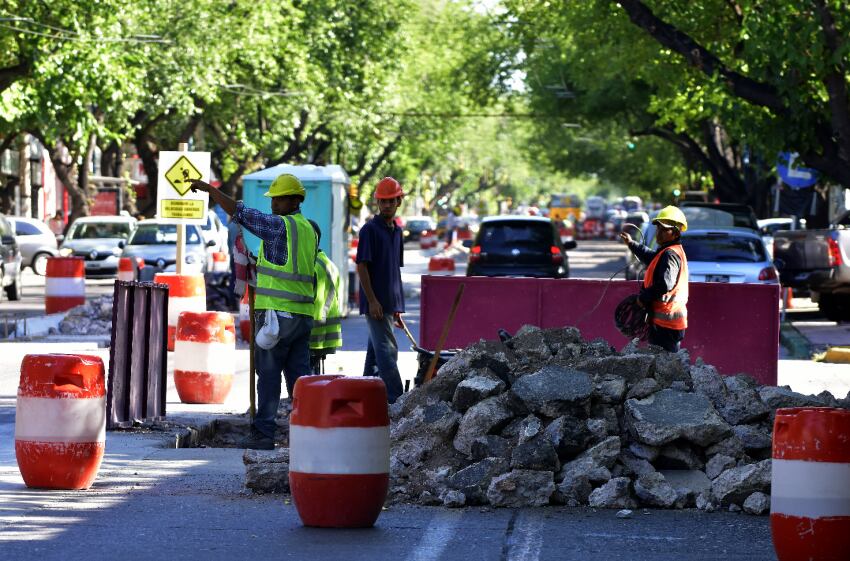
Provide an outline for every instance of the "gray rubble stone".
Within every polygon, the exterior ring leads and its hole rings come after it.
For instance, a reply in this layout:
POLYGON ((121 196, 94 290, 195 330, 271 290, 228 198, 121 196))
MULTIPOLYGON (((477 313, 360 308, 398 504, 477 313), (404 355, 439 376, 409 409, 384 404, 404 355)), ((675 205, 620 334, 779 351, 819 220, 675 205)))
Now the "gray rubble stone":
POLYGON ((574 478, 582 476, 586 477, 591 481, 606 481, 611 477, 610 470, 616 462, 621 450, 619 437, 612 436, 595 445, 579 455, 576 459, 564 464, 558 475, 557 481, 561 481, 568 477, 574 478))
POLYGON ((718 414, 707 398, 702 395, 667 389, 658 392, 643 400, 630 399, 626 401, 626 424, 635 439, 646 444, 660 446, 681 438, 702 446, 706 446, 718 441, 731 433, 731 428, 718 414))
POLYGON ((697 496, 695 504, 696 508, 708 512, 714 512, 719 506, 714 500, 709 493, 704 493, 697 496))
POLYGON ((695 506, 697 497, 701 494, 710 495, 711 486, 711 482, 702 471, 696 470, 661 470, 660 472, 677 493, 677 498, 674 508, 687 508, 695 506))
POLYGON ((642 399, 659 391, 661 387, 657 381, 653 378, 646 378, 634 384, 628 392, 627 398, 642 399))
POLYGON ((551 328, 543 330, 543 335, 546 342, 549 347, 551 354, 556 355, 561 354, 561 351, 576 347, 581 344, 582 340, 580 332, 576 327, 566 327, 564 328, 551 328))
POLYGON ((697 364, 690 367, 689 374, 694 392, 699 393, 709 398, 715 406, 719 406, 725 401, 728 391, 721 375, 714 366, 701 364, 697 364))
POLYGON ((558 456, 561 461, 566 461, 572 459, 586 448, 591 439, 591 435, 587 425, 587 421, 568 416, 561 416, 550 423, 546 428, 544 432, 546 436, 553 445, 558 456))
POLYGON ((518 444, 522 444, 534 438, 543 431, 543 424, 537 416, 533 415, 528 415, 519 424, 517 435, 518 441, 517 439, 518 444))
POLYGON ((638 504, 632 496, 631 489, 631 480, 626 477, 621 477, 612 479, 595 490, 590 494, 588 502, 591 507, 600 508, 632 509, 637 508, 638 504))
POLYGON ((743 508, 744 512, 754 515, 763 515, 769 512, 770 508, 770 497, 762 492, 755 492, 746 499, 743 504, 743 508))
POLYGON ((712 483, 712 497, 719 503, 724 506, 731 504, 741 504, 751 493, 758 492, 769 493, 771 482, 771 460, 764 460, 757 463, 729 469, 720 474, 712 483))
POLYGON ((630 441, 627 447, 628 451, 637 457, 652 462, 656 460, 659 454, 659 448, 638 442, 630 441))
POLYGON ((410 438, 394 443, 391 450, 391 456, 402 463, 407 466, 416 466, 422 463, 428 455, 440 442, 435 436, 423 436, 410 438))
POLYGON ((289 479, 289 448, 278 448, 272 451, 246 450, 243 455, 243 463, 246 468, 246 481, 245 486, 255 492, 264 493, 286 493, 290 492, 289 479))
POLYGON ((516 355, 517 359, 526 364, 540 364, 546 361, 551 357, 552 353, 549 346, 546 341, 543 331, 538 327, 530 325, 523 325, 509 341, 508 345, 513 349, 516 355))
POLYGON ((506 460, 498 458, 487 458, 458 471, 447 479, 447 487, 463 492, 466 500, 471 504, 482 504, 486 498, 486 492, 493 478, 503 474, 508 471, 509 465, 506 460))
POLYGON ((655 356, 646 354, 633 354, 624 356, 604 356, 600 358, 595 356, 583 357, 576 364, 576 368, 597 376, 612 375, 624 378, 630 385, 648 377, 652 377, 655 371, 655 356))
POLYGON ((447 490, 440 496, 443 506, 450 508, 459 508, 466 505, 466 496, 462 492, 455 490, 447 490))
POLYGON ((608 422, 604 419, 596 419, 592 418, 587 420, 587 428, 593 441, 601 441, 608 437, 608 422))
POLYGON ((484 435, 475 439, 471 446, 471 452, 473 461, 479 461, 489 457, 504 458, 509 458, 512 447, 510 440, 496 435, 484 435))
POLYGON ((513 417, 513 413, 506 405, 500 395, 486 399, 473 406, 463 415, 456 433, 453 443, 455 449, 467 455, 471 455, 471 447, 474 440, 500 428, 513 417))
MULTIPOLYGON (((589 478, 581 475, 566 476, 558 485, 552 497, 553 502, 570 506, 575 506, 586 505, 593 488, 589 478)), ((610 472, 609 475, 606 481, 610 479, 610 472)))
POLYGON ((651 473, 656 471, 650 462, 645 459, 636 456, 627 450, 622 450, 618 459, 620 463, 624 466, 626 473, 639 476, 651 473))
POLYGON ((487 497, 491 505, 498 507, 521 507, 542 506, 548 504, 555 489, 552 471, 515 470, 493 478, 487 491, 487 497))
POLYGON ((622 519, 628 519, 632 518, 633 512, 632 510, 626 509, 622 509, 616 513, 616 517, 622 519))
POLYGON ((655 358, 654 377, 662 388, 666 388, 671 386, 677 382, 685 382, 688 386, 687 390, 690 390, 689 359, 687 351, 677 353, 672 353, 664 352, 657 354, 655 358))
POLYGON ((804 395, 793 391, 784 387, 768 386, 761 386, 758 391, 761 400, 766 404, 768 408, 775 411, 777 408, 823 406, 822 401, 816 397, 804 395))
POLYGON ((740 375, 738 376, 727 377, 723 380, 726 390, 726 394, 721 403, 714 403, 722 417, 731 424, 735 425, 755 421, 765 417, 770 411, 766 405, 760 400, 755 382, 749 376, 740 375))
POLYGON ((669 444, 662 447, 659 452, 659 456, 655 463, 663 464, 665 468, 670 469, 700 470, 704 468, 704 463, 698 452, 686 443, 681 441, 669 444))
POLYGON ((462 381, 457 385, 452 401, 452 405, 457 411, 464 412, 477 403, 487 398, 501 393, 506 388, 505 383, 495 377, 483 376, 476 376, 462 381))
POLYGON ((548 438, 543 434, 539 434, 533 438, 518 445, 513 451, 511 455, 511 469, 526 469, 544 471, 557 471, 560 466, 557 453, 548 438))
POLYGON ((594 396, 600 403, 614 404, 622 401, 626 391, 626 382, 624 378, 608 374, 595 379, 594 396))
POLYGON ((547 366, 534 373, 521 377, 513 385, 509 391, 529 410, 553 418, 573 412, 581 404, 587 402, 593 389, 590 377, 587 373, 553 366, 547 366))
POLYGON ((756 451, 768 449, 772 447, 772 437, 768 432, 757 425, 740 425, 733 427, 733 432, 741 441, 746 451, 756 451))
POLYGON ((742 458, 744 456, 745 452, 743 444, 739 438, 733 434, 732 435, 714 444, 706 449, 706 456, 712 456, 717 454, 721 454, 738 459, 742 458))
POLYGON ((664 508, 669 508, 674 505, 678 497, 676 490, 667 482, 663 475, 657 472, 651 472, 638 477, 634 484, 634 489, 635 493, 642 503, 649 506, 654 506, 664 508))
POLYGON ((706 464, 705 473, 708 478, 712 480, 719 476, 723 472, 731 468, 736 466, 737 462, 735 458, 722 454, 717 454, 710 459, 706 464))

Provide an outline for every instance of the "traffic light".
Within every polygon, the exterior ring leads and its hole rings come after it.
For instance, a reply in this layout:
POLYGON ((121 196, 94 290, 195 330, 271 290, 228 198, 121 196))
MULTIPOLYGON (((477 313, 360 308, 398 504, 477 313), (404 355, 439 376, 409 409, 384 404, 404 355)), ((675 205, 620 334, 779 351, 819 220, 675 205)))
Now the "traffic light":
POLYGON ((681 193, 680 189, 677 188, 673 190, 673 196, 678 198, 681 194, 681 193))
POLYGON ((635 142, 629 141, 626 144, 627 148, 632 151, 635 150, 636 146, 635 142))

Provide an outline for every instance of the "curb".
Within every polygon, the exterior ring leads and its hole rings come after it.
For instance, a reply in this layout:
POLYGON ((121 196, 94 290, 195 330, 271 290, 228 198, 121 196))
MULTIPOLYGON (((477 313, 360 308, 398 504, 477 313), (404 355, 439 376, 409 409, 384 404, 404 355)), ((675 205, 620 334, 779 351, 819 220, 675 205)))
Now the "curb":
POLYGON ((786 349, 792 359, 809 360, 812 356, 812 346, 808 339, 790 322, 787 321, 780 324, 780 345, 786 349))
POLYGON ((850 364, 850 347, 832 347, 828 348, 822 362, 835 363, 839 363, 850 364))

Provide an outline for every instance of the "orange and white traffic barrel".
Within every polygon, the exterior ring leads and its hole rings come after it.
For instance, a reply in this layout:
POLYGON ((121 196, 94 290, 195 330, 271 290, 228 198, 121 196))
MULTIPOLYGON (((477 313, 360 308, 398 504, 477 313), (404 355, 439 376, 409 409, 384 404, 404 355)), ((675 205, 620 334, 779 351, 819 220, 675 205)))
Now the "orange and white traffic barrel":
POLYGON ((335 375, 303 376, 296 381, 293 393, 293 408, 290 420, 290 464, 289 479, 293 500, 302 521, 307 526, 330 527, 371 527, 377 520, 387 495, 389 480, 389 421, 386 389, 382 379, 375 377, 346 377, 335 375))
POLYGON ((179 275, 175 273, 157 273, 154 278, 154 282, 169 285, 168 314, 168 342, 167 347, 170 352, 174 350, 177 323, 180 313, 185 311, 198 312, 206 311, 206 297, 205 280, 203 274, 185 274, 179 275))
POLYGON ((771 526, 773 542, 779 561, 837 561, 850 559, 850 411, 830 408, 790 408, 777 410, 774 424, 771 499, 771 526))
POLYGON ((243 340, 247 342, 250 341, 251 336, 250 305, 248 299, 248 291, 246 290, 240 302, 239 315, 239 322, 240 334, 243 340))
POLYGON ((211 252, 209 262, 209 271, 215 273, 226 273, 229 269, 229 255, 224 252, 211 252))
POLYGON ((144 260, 140 258, 121 257, 119 261, 117 279, 123 281, 136 281, 138 278, 139 269, 144 268, 144 260))
POLYGON ((232 388, 235 365, 235 329, 233 317, 230 313, 209 311, 211 312, 182 312, 178 320, 174 353, 174 382, 182 403, 191 403, 218 404, 224 402, 232 388))
POLYGON ((96 477, 104 454, 105 444, 106 410, 104 365, 100 357, 87 355, 33 354, 23 358, 17 397, 15 427, 15 449, 18 466, 27 487, 58 489, 85 489, 90 487, 96 477))
POLYGON ((85 263, 82 257, 49 257, 47 263, 45 281, 45 314, 51 314, 66 311, 80 305, 85 304, 85 263))

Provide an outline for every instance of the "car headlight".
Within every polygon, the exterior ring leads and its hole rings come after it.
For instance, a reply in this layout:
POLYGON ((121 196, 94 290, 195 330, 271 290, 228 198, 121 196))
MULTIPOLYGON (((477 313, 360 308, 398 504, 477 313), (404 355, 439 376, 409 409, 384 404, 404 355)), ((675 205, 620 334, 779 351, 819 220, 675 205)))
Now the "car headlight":
POLYGON ((73 251, 71 248, 65 247, 59 249, 59 255, 65 257, 67 257, 73 255, 73 251))

